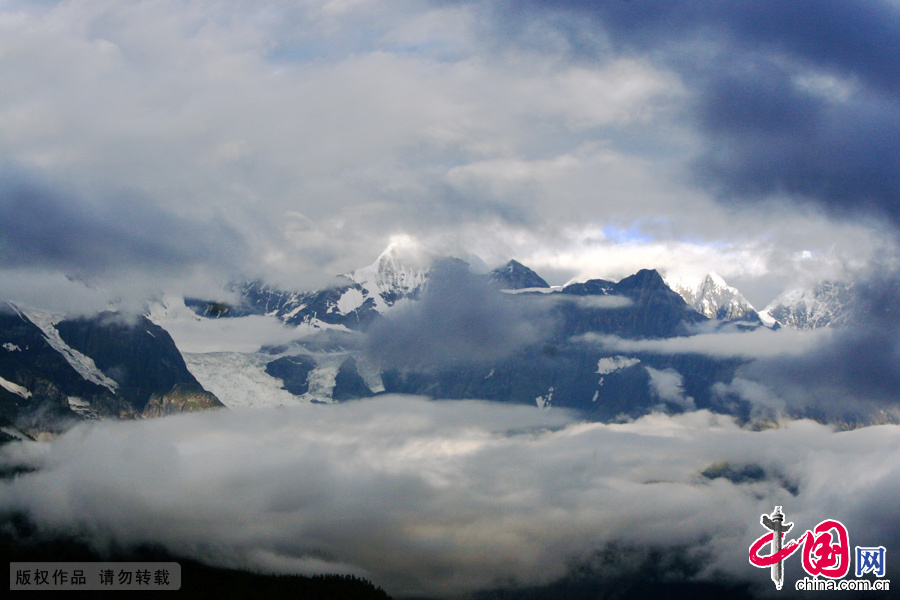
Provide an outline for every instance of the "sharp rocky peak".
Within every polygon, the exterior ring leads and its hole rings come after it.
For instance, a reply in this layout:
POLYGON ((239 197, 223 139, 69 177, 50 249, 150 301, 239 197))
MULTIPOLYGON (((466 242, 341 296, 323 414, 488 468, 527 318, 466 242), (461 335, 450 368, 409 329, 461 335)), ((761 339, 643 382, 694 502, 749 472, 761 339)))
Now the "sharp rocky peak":
POLYGON ((732 321, 744 321, 759 322, 759 316, 752 305, 737 288, 729 285, 720 275, 713 271, 699 279, 671 277, 667 281, 668 285, 676 292, 695 310, 708 318, 732 321))
POLYGON ((432 248, 410 236, 403 235, 392 238, 388 246, 371 265, 349 272, 345 277, 373 293, 377 308, 382 309, 393 304, 397 299, 414 293, 425 285, 428 272, 441 255, 432 248))

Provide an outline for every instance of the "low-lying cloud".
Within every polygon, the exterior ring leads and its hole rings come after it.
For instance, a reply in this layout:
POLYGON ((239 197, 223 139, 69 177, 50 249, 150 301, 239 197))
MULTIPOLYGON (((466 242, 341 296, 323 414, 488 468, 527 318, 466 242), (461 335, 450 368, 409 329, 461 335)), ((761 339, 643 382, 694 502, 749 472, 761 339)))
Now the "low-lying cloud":
POLYGON ((760 360, 742 367, 738 372, 739 377, 757 381, 772 390, 771 396, 789 407, 799 408, 816 417, 875 420, 900 418, 900 405, 897 401, 897 390, 900 384, 900 316, 896 310, 896 299, 900 293, 900 274, 887 270, 881 270, 854 286, 848 326, 834 330, 828 335, 814 338, 819 341, 788 361, 779 360, 776 356, 760 356, 760 360))
POLYGON ((274 346, 298 340, 316 330, 312 328, 287 326, 276 317, 271 315, 252 315, 219 319, 201 318, 185 305, 181 298, 167 296, 151 305, 149 312, 150 319, 164 327, 172 337, 181 352, 190 353, 229 352, 255 352, 263 346, 274 346))
POLYGON ((549 300, 560 302, 569 302, 584 310, 609 310, 629 307, 633 305, 633 300, 625 296, 617 295, 605 295, 599 296, 593 295, 585 296, 581 296, 565 294, 554 294, 546 296, 549 300))
POLYGON ((770 589, 769 573, 747 564, 747 548, 762 533, 758 516, 781 504, 798 529, 810 528, 825 518, 841 519, 849 529, 853 544, 898 549, 900 512, 895 501, 900 477, 900 427, 891 424, 843 433, 810 421, 789 422, 779 429, 756 432, 740 428, 731 418, 700 411, 673 416, 656 413, 627 424, 579 423, 564 412, 478 402, 435 402, 415 397, 385 396, 331 407, 310 405, 291 410, 219 411, 150 421, 84 424, 51 442, 6 445, 0 452, 1 464, 39 466, 39 470, 0 483, 0 508, 24 510, 43 531, 81 533, 96 544, 153 542, 180 554, 217 564, 282 572, 351 572, 364 575, 396 596, 423 594, 446 597, 482 589, 543 584, 558 579, 611 544, 642 548, 690 548, 702 580, 748 581, 762 591, 770 589), (724 464, 765 474, 751 479, 710 475, 710 466, 724 464))
POLYGON ((661 339, 648 339, 634 340, 606 334, 588 333, 577 336, 574 340, 597 345, 610 352, 668 354, 701 354, 719 358, 742 358, 749 359, 799 356, 830 340, 834 333, 830 330, 804 331, 786 330, 773 331, 766 328, 759 328, 751 332, 728 331, 720 333, 705 333, 696 335, 661 339))
POLYGON ((471 273, 465 263, 451 259, 432 267, 427 285, 420 300, 397 306, 368 330, 367 351, 386 368, 437 366, 501 358, 529 344, 539 341, 551 326, 542 307, 499 292, 488 284, 486 280, 471 273))

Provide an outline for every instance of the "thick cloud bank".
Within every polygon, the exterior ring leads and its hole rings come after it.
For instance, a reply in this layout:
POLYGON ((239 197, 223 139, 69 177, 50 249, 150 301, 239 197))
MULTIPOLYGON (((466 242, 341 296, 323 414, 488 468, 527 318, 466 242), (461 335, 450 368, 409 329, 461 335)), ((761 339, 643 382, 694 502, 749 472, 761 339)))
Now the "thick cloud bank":
POLYGON ((440 263, 433 268, 421 300, 396 307, 368 331, 367 351, 386 367, 435 366, 500 358, 542 338, 551 326, 546 312, 516 301, 515 297, 503 294, 490 287, 487 281, 471 273, 466 264, 451 259, 440 263))
POLYGON ((0 77, 5 82, 0 107, 0 282, 5 300, 43 305, 22 281, 27 274, 61 304, 100 288, 113 297, 140 302, 151 292, 171 291, 199 297, 198 276, 219 294, 230 281, 258 277, 289 290, 326 286, 336 274, 367 265, 396 234, 416 235, 451 255, 473 252, 493 266, 515 256, 555 284, 575 278, 620 278, 648 266, 692 276, 715 270, 760 306, 800 278, 843 277, 878 254, 896 253, 900 175, 900 107, 897 71, 898 8, 892 1, 674 2, 622 1, 437 2, 308 0, 304 2, 193 0, 69 2, 4 1, 0 7, 0 77), (878 221, 834 220, 835 215, 888 215, 878 221))
MULTIPOLYGON (((9 445, 0 454, 3 465, 26 464, 41 468, 1 484, 0 506, 25 511, 44 529, 83 532, 100 546, 107 542, 158 542, 173 551, 215 563, 284 572, 353 572, 367 576, 396 596, 419 594, 446 596, 487 588, 534 585, 553 581, 615 544, 637 548, 686 549, 702 580, 748 581, 763 594, 772 587, 768 572, 748 565, 747 548, 763 532, 758 517, 778 503, 801 531, 828 517, 843 520, 853 545, 886 546, 890 558, 899 546, 900 426, 886 425, 841 433, 809 421, 790 422, 780 429, 755 432, 740 428, 730 419, 702 411, 673 416, 655 414, 627 424, 580 423, 559 412, 472 402, 433 402, 413 397, 387 396, 362 402, 284 410, 206 413, 151 421, 81 425, 53 442, 9 445)), ((793 582, 800 560, 788 563, 787 580, 793 582)))

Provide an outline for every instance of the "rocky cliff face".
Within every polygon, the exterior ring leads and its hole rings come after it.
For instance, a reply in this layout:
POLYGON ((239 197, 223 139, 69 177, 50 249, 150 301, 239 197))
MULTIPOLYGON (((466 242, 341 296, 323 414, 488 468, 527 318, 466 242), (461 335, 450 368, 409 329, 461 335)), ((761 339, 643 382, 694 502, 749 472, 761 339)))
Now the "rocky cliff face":
POLYGON ((137 412, 142 412, 153 395, 167 394, 178 386, 180 390, 203 389, 187 368, 181 355, 170 335, 163 329, 142 316, 130 318, 114 313, 103 313, 94 317, 60 321, 55 326, 62 340, 71 348, 92 359, 101 372, 115 382, 117 394, 129 402, 137 412))
POLYGON ((185 387, 180 384, 176 384, 169 391, 164 393, 156 392, 151 394, 140 416, 147 417, 155 417, 220 408, 224 407, 217 397, 198 386, 185 387))
POLYGON ((0 415, 27 432, 54 431, 83 419, 128 418, 224 406, 213 395, 205 391, 186 367, 182 357, 169 334, 143 317, 127 319, 112 313, 69 320, 35 311, 26 311, 5 303, 0 309, 0 415))

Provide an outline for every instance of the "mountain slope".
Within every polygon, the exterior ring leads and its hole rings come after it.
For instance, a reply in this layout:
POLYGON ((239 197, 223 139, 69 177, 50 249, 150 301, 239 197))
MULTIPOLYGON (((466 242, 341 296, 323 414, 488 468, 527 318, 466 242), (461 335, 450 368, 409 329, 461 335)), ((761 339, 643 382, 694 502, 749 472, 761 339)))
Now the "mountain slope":
POLYGON ((697 282, 686 280, 672 279, 667 281, 671 288, 679 294, 696 311, 708 318, 730 321, 744 321, 754 323, 761 323, 760 318, 757 312, 751 304, 741 293, 738 289, 728 285, 716 272, 711 272, 697 282))
POLYGON ((94 317, 60 321, 56 326, 62 340, 72 348, 92 358, 99 369, 117 384, 117 393, 139 412, 144 412, 152 401, 151 412, 179 412, 196 408, 212 408, 222 405, 215 397, 204 390, 187 368, 181 355, 170 335, 166 331, 143 316, 132 319, 108 312, 94 317))
POLYGON ((109 388, 91 380, 73 366, 66 356, 50 343, 43 330, 14 305, 3 303, 0 307, 0 376, 5 384, 0 387, 0 414, 25 429, 38 430, 54 429, 62 422, 85 417, 114 416, 134 416, 135 411, 109 388))
POLYGON ((534 288, 548 288, 551 286, 531 269, 514 260, 510 260, 509 262, 502 266, 492 270, 488 274, 488 282, 499 289, 516 290, 534 288))
POLYGON ((187 369, 171 337, 162 329, 143 318, 128 322, 109 312, 95 317, 69 320, 32 310, 24 311, 8 303, 0 307, 0 415, 28 430, 39 431, 54 430, 72 421, 107 417, 133 418, 223 406, 213 395, 203 389, 187 369))
POLYGON ((845 282, 831 281, 823 281, 810 288, 790 290, 778 296, 762 312, 760 316, 776 321, 782 325, 801 330, 807 330, 825 327, 847 326, 852 324, 851 309, 855 294, 853 285, 845 282))

